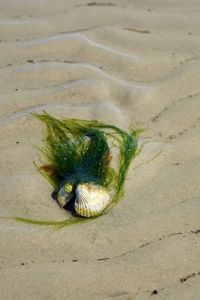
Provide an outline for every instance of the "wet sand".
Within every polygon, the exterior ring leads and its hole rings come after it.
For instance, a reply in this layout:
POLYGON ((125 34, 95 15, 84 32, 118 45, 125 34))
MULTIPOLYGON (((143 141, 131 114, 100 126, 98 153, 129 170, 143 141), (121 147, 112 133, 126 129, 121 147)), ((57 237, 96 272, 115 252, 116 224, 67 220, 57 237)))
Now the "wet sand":
POLYGON ((94 2, 75 0, 6 1, 2 0, 0 4, 0 159, 0 187, 1 191, 0 216, 1 245, 0 250, 0 299, 68 299, 72 300, 105 299, 127 300, 164 299, 200 299, 200 262, 199 258, 200 244, 200 184, 199 150, 200 118, 199 108, 200 100, 200 37, 199 0, 149 1, 145 0, 101 1, 94 2), (94 221, 69 227, 55 232, 43 227, 18 223, 2 217, 14 215, 28 218, 62 220, 67 217, 67 212, 61 210, 51 198, 52 188, 38 172, 32 161, 38 159, 38 152, 34 146, 41 146, 45 133, 45 127, 32 116, 30 112, 40 112, 44 110, 57 117, 64 117, 101 120, 128 129, 130 124, 145 129, 141 138, 149 141, 131 166, 126 183, 124 199, 110 212, 94 221), (161 154, 155 159, 145 163, 162 150, 161 154))

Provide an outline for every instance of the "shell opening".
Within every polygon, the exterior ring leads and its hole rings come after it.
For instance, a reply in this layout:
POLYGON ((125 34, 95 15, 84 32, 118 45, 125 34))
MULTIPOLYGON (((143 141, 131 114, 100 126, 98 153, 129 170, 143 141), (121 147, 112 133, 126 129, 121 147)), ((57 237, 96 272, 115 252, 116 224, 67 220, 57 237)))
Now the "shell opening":
POLYGON ((64 186, 62 187, 61 187, 58 193, 57 197, 57 201, 60 207, 62 208, 72 199, 73 195, 71 192, 67 192, 65 189, 65 186, 64 186))

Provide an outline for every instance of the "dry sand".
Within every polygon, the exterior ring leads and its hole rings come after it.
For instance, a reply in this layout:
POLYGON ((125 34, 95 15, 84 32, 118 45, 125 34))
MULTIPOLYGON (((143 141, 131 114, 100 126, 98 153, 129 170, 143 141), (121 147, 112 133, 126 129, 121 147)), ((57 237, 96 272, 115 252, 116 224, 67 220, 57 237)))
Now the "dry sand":
POLYGON ((108 214, 94 221, 53 232, 46 228, 23 224, 1 218, 0 223, 1 236, 0 263, 1 272, 0 287, 0 299, 11 299, 68 299, 72 300, 105 299, 127 300, 160 299, 200 299, 200 186, 199 182, 200 92, 200 0, 181 1, 143 0, 103 1, 93 2, 77 0, 26 0, 1 0, 0 7, 0 183, 1 194, 0 216, 15 215, 32 218, 63 220, 67 215, 51 198, 52 188, 37 171, 32 162, 38 155, 34 145, 40 146, 45 133, 45 127, 33 117, 29 112, 45 110, 56 116, 96 119, 112 123, 125 129, 132 123, 137 127, 147 128, 142 138, 149 138, 149 142, 131 166, 126 183, 126 191, 123 200, 108 214), (162 153, 157 159, 135 168, 158 153, 162 148, 162 153))

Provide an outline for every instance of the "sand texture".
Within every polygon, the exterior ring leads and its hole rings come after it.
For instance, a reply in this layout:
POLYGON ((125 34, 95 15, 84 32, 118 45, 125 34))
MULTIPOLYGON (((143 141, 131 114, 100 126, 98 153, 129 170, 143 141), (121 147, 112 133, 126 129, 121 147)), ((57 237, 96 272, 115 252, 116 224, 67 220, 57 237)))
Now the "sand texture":
POLYGON ((0 0, 0 191, 0 235, 0 299, 11 300, 53 300, 60 299, 75 300, 79 299, 134 300, 158 299, 163 300, 200 300, 200 108, 200 0, 168 0, 109 0, 88 1, 74 0, 0 0), (141 142, 148 141, 142 152, 133 163, 129 171, 123 200, 108 214, 91 222, 70 227, 54 232, 46 227, 23 224, 5 218, 14 215, 28 218, 62 220, 68 216, 51 197, 52 187, 39 173, 33 163, 39 156, 36 146, 41 146, 45 133, 45 126, 32 116, 30 112, 41 112, 44 110, 57 117, 95 119, 111 123, 128 130, 131 123, 137 128, 145 128, 141 142), (143 164, 162 151, 161 155, 148 163, 143 164))

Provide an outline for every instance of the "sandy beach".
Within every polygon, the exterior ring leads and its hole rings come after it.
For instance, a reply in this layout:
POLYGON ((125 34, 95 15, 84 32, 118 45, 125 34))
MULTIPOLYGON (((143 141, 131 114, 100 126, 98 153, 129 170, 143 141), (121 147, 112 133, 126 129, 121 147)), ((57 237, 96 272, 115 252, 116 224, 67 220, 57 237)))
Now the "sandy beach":
POLYGON ((0 7, 0 163, 0 270, 0 299, 13 300, 54 300, 59 299, 78 300, 144 300, 148 299, 171 300, 200 300, 200 153, 200 70, 200 2, 196 0, 151 1, 147 0, 99 0, 95 2, 82 0, 26 0, 1 0, 0 7), (36 146, 40 147, 45 136, 45 126, 30 113, 45 111, 56 117, 94 119, 110 123, 127 130, 131 124, 136 128, 144 128, 140 142, 148 141, 140 154, 132 163, 127 176, 124 198, 109 213, 92 221, 53 231, 46 227, 19 223, 7 217, 14 216, 47 220, 64 220, 69 215, 51 199, 52 187, 41 175, 32 161, 40 159, 36 146), (159 157, 150 160, 159 153, 159 157))

